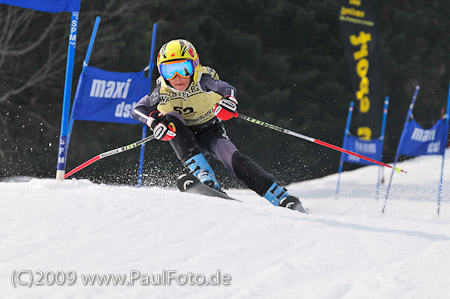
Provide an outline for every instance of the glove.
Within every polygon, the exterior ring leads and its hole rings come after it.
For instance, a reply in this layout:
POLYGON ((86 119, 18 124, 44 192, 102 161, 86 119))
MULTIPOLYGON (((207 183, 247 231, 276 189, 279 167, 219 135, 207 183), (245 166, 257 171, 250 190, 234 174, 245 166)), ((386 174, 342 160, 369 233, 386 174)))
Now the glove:
POLYGON ((153 130, 153 134, 155 138, 160 140, 167 141, 172 140, 176 135, 176 130, 175 126, 172 121, 170 123, 166 120, 164 118, 162 113, 158 111, 155 111, 151 112, 147 120, 147 126, 151 128, 153 130))
POLYGON ((233 96, 225 95, 227 96, 223 96, 219 103, 213 106, 213 110, 217 118, 221 119, 221 120, 225 121, 238 116, 237 110, 238 106, 238 102, 233 96))

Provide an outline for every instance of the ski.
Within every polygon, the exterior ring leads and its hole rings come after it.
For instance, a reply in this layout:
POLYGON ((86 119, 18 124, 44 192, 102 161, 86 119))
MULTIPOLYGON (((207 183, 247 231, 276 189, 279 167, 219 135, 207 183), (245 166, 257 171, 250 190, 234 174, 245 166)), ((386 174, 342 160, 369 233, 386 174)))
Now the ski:
POLYGON ((200 182, 197 177, 190 173, 180 175, 177 182, 177 186, 180 191, 189 193, 209 196, 222 198, 230 200, 234 200, 239 201, 229 196, 225 193, 218 191, 207 186, 200 182))
MULTIPOLYGON (((183 174, 178 177, 177 186, 180 191, 189 193, 194 194, 223 198, 224 199, 237 201, 241 202, 240 200, 233 198, 229 196, 225 193, 218 191, 207 186, 200 182, 197 177, 190 173, 186 173, 188 174, 183 174)), ((303 213, 308 214, 310 213, 309 209, 305 208, 303 213)))

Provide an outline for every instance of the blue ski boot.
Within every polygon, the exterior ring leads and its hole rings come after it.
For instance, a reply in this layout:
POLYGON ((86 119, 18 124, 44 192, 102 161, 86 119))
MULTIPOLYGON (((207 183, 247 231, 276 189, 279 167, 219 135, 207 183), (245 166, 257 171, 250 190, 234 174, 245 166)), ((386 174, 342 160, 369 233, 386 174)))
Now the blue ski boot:
POLYGON ((184 162, 189 169, 191 173, 197 177, 202 183, 212 188, 217 190, 222 191, 219 184, 216 179, 214 172, 206 160, 203 154, 201 153, 190 158, 184 162))
POLYGON ((307 213, 304 209, 300 200, 296 197, 289 194, 285 188, 280 186, 275 182, 274 182, 265 194, 264 197, 266 199, 274 205, 277 206, 284 207, 289 209, 296 210, 303 213, 307 213))

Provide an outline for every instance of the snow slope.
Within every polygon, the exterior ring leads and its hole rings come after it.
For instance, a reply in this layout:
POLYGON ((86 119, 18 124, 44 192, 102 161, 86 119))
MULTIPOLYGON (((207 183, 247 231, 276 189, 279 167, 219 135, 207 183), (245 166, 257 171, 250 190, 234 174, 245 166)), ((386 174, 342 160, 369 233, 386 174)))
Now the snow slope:
MULTIPOLYGON (((230 190, 229 194, 240 199, 243 203, 181 193, 175 190, 98 185, 85 180, 68 180, 63 182, 47 179, 32 179, 27 182, 0 182, 0 298, 309 298, 437 298, 450 298, 450 162, 446 166, 441 216, 436 216, 436 199, 441 157, 422 157, 401 164, 408 174, 396 174, 385 214, 380 213, 383 201, 373 198, 378 167, 372 166, 343 174, 340 197, 334 198, 337 175, 291 185, 288 190, 302 198, 305 207, 310 208, 312 214, 306 215, 272 206, 249 190, 230 190), (81 274, 128 274, 134 270, 146 275, 159 274, 166 270, 174 270, 178 274, 214 274, 217 270, 232 277, 230 285, 156 285, 83 285, 81 274), (11 274, 17 270, 44 271, 75 271, 78 280, 71 286, 12 286, 11 274)), ((29 273, 20 276, 21 281, 29 281, 29 273)), ((386 180, 391 172, 385 171, 386 180)))

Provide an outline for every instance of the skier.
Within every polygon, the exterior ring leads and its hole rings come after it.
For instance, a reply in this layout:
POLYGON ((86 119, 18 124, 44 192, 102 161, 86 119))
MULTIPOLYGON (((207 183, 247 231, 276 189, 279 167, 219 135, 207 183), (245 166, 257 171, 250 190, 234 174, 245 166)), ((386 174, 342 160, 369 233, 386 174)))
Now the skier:
POLYGON ((235 88, 226 82, 220 80, 214 69, 200 65, 198 52, 191 43, 182 39, 177 39, 164 44, 158 53, 157 65, 160 76, 157 80, 155 89, 149 94, 140 99, 132 111, 132 117, 153 129, 154 138, 169 142, 177 156, 190 172, 194 174, 203 184, 222 192, 219 184, 212 169, 205 158, 208 154, 221 161, 228 170, 251 189, 274 205, 305 212, 299 199, 289 194, 286 189, 278 184, 273 177, 250 159, 238 151, 236 147, 228 138, 223 122, 237 116, 238 103, 235 88))

